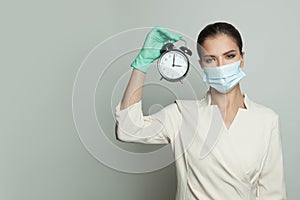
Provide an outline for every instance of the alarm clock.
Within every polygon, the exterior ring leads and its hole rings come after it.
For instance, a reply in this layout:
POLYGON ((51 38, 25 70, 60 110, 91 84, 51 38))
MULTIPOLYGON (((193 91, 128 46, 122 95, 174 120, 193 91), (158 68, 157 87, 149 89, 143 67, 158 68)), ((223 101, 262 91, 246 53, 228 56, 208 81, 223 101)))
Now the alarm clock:
POLYGON ((160 56, 157 63, 157 67, 160 74, 162 76, 160 80, 164 79, 168 81, 175 82, 180 81, 182 84, 182 79, 186 76, 189 70, 189 65, 190 65, 188 57, 192 55, 192 51, 186 47, 186 43, 184 39, 180 39, 185 42, 185 46, 181 46, 179 49, 175 47, 173 43, 167 43, 162 47, 160 56))

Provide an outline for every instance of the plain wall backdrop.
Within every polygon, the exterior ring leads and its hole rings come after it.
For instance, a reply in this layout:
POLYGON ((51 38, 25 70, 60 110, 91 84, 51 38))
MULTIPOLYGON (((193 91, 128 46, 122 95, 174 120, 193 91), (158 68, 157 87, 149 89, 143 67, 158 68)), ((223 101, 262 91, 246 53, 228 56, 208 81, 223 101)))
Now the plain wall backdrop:
MULTIPOLYGON (((206 24, 216 21, 227 21, 235 25, 242 35, 245 47, 245 71, 247 75, 242 82, 242 88, 252 100, 272 108, 280 115, 282 141, 288 197, 295 200, 300 198, 298 170, 300 166, 298 146, 300 146, 299 126, 299 78, 300 74, 299 59, 300 33, 299 22, 300 16, 299 12, 300 2, 296 0, 278 1, 239 1, 235 0, 223 1, 219 0, 207 1, 196 0, 192 1, 141 1, 137 0, 123 1, 119 0, 83 1, 58 0, 46 1, 1 1, 0 12, 1 29, 0 62, 1 69, 0 78, 1 95, 0 156, 0 200, 7 200, 84 200, 97 200, 101 199, 114 200, 153 200, 174 199, 176 188, 175 168, 173 164, 154 172, 142 174, 131 174, 112 169, 95 159, 86 149, 81 142, 74 124, 72 112, 72 90, 76 75, 82 61, 95 46, 109 37, 123 31, 141 27, 162 26, 179 31, 195 39, 200 31, 206 24)), ((96 108, 99 121, 104 124, 105 132, 112 142, 121 148, 136 152, 149 151, 162 146, 121 143, 115 139, 113 111, 110 106, 110 99, 111 89, 105 81, 112 79, 118 79, 121 74, 130 70, 130 63, 136 54, 131 54, 128 58, 120 59, 114 65, 118 67, 105 75, 104 82, 100 82, 96 97, 96 108)), ((150 98, 156 96, 159 89, 149 87, 144 90, 144 108, 151 106, 150 98)), ((191 74, 187 79, 196 87, 202 88, 202 80, 191 74)), ((169 94, 159 96, 154 100, 166 103, 171 102, 174 97, 169 94)), ((124 91, 119 91, 119 101, 124 91)))

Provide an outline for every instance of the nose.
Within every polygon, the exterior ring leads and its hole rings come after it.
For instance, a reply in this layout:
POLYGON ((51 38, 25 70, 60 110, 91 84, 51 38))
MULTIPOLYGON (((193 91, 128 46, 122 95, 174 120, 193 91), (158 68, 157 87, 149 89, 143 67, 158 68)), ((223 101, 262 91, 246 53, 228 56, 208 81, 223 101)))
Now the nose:
POLYGON ((225 64, 224 60, 222 58, 218 58, 217 61, 217 67, 222 66, 225 64))

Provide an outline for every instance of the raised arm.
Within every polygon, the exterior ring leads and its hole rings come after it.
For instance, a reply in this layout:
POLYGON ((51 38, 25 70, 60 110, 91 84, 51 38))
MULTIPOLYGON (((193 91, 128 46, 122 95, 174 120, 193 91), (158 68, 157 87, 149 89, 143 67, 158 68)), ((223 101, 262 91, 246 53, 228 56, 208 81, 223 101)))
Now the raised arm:
POLYGON ((122 110, 140 101, 142 97, 142 93, 145 77, 145 73, 142 72, 134 68, 132 72, 131 76, 126 89, 123 96, 121 103, 120 109, 122 110))
POLYGON ((174 34, 168 31, 164 27, 155 26, 147 35, 146 39, 144 43, 143 47, 135 59, 131 64, 133 70, 122 100, 120 109, 121 110, 130 106, 131 105, 140 101, 142 97, 142 91, 146 74, 150 65, 161 55, 161 50, 164 45, 169 42, 175 42, 179 40, 182 36, 181 34, 174 34))
POLYGON ((132 73, 122 99, 120 103, 116 107, 116 119, 117 123, 116 130, 117 137, 120 141, 143 143, 169 143, 172 139, 179 129, 179 122, 181 119, 181 115, 175 102, 170 104, 156 113, 146 116, 143 115, 141 102, 142 96, 142 92, 145 78, 148 68, 161 54, 161 50, 164 45, 169 42, 174 42, 178 40, 182 37, 180 34, 174 34, 161 27, 156 26, 148 33, 145 41, 143 47, 131 65, 133 68, 132 73))

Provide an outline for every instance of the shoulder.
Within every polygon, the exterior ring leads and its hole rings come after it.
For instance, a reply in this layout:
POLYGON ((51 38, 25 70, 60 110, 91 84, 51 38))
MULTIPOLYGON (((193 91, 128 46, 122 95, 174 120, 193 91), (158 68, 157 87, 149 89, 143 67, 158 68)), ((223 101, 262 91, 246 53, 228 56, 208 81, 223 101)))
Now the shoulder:
POLYGON ((251 110, 253 114, 255 114, 258 118, 269 119, 272 121, 276 120, 277 121, 279 117, 279 114, 275 111, 269 107, 256 102, 251 100, 249 100, 249 104, 251 105, 251 110))
POLYGON ((203 98, 199 100, 190 99, 192 100, 187 99, 187 100, 182 99, 178 99, 175 101, 182 115, 183 116, 188 119, 192 119, 191 120, 196 118, 200 116, 198 115, 204 115, 209 114, 209 110, 207 104, 207 102, 205 98, 203 98))
POLYGON ((175 102, 178 106, 179 108, 184 109, 191 109, 207 107, 207 103, 205 98, 203 98, 199 100, 188 99, 184 100, 186 99, 179 99, 175 100, 175 102))

